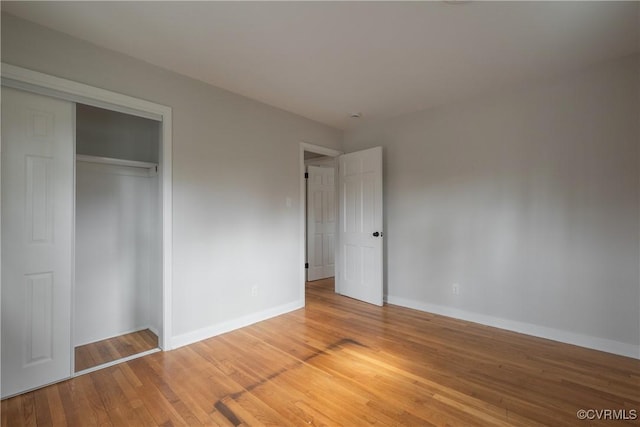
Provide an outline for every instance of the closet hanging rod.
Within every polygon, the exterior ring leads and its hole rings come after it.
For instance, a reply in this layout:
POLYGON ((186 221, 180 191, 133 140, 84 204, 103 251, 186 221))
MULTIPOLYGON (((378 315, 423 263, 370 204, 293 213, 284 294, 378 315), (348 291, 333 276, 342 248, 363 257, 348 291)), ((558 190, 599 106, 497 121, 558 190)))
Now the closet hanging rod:
POLYGON ((96 156, 88 155, 76 154, 76 161, 104 164, 123 166, 135 167, 148 169, 157 168, 157 163, 130 160, 113 158, 96 156))

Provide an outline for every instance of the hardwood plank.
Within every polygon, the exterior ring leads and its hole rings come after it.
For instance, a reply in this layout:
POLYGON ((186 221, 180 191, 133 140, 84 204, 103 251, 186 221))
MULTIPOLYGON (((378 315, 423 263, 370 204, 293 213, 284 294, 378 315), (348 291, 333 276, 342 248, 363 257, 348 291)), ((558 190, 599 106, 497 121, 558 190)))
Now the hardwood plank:
POLYGON ((77 372, 126 357, 146 351, 151 350, 158 347, 158 339, 156 335, 148 329, 139 331, 104 340, 99 341, 81 346, 75 347, 75 372, 77 372))
POLYGON ((49 407, 51 416, 52 425, 60 426, 69 424, 67 422, 65 411, 62 402, 60 394, 60 388, 54 387, 49 387, 44 389, 45 390, 47 399, 49 403, 49 407))
POLYGON ((50 402, 47 396, 47 388, 42 388, 33 392, 34 395, 36 416, 36 425, 52 425, 51 413, 50 408, 50 402))
POLYGON ((55 388, 59 389, 62 408, 64 408, 65 416, 68 425, 84 425, 90 427, 97 425, 94 418, 87 419, 86 422, 82 418, 82 414, 87 414, 90 410, 90 406, 87 400, 81 395, 75 396, 70 386, 71 382, 66 381, 55 388))
MULTIPOLYGON (((307 284, 306 308, 172 351, 154 354, 2 401, 2 426, 43 425, 132 425, 137 426, 176 425, 312 425, 316 426, 389 425, 532 426, 612 425, 610 420, 579 421, 576 416, 577 409, 620 409, 640 411, 640 361, 391 305, 377 307, 334 294, 332 280, 322 280, 307 284)), ((150 330, 137 334, 76 351, 77 358, 89 361, 158 344, 150 330)), ((615 425, 639 425, 639 420, 616 420, 615 425)))
MULTIPOLYGON (((23 415, 23 420, 18 420, 16 424, 21 421, 24 421, 25 426, 37 426, 37 420, 35 400, 35 392, 31 392, 21 396, 16 397, 22 402, 21 411, 23 415)), ((14 425, 14 421, 9 421, 8 425, 14 425)))

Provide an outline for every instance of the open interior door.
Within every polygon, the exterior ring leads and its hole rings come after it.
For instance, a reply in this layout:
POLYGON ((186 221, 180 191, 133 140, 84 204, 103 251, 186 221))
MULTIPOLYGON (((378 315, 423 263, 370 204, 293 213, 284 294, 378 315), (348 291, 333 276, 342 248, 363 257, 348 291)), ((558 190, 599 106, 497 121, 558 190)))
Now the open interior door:
POLYGON ((383 220, 382 197, 382 146, 362 151, 346 154, 339 157, 339 234, 338 238, 336 292, 369 303, 379 305, 383 305, 383 220))

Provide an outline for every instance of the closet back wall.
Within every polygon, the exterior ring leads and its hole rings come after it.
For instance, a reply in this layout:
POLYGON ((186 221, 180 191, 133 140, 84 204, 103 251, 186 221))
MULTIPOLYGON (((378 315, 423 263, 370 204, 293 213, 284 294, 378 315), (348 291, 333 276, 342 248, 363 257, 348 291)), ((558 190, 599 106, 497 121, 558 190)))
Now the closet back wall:
MULTIPOLYGON (((147 169, 90 163, 78 161, 76 167, 76 260, 74 342, 77 346, 134 331, 149 328, 157 334, 161 309, 160 252, 158 207, 158 179, 156 173, 147 169)), ((158 162, 158 122, 78 104, 76 115, 76 145, 78 154, 153 162, 158 162)))

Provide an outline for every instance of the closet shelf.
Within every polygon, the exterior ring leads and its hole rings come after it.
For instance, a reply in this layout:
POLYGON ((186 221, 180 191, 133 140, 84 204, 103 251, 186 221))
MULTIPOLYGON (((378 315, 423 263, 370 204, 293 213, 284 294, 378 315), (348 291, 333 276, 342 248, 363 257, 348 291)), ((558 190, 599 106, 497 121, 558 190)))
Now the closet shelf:
POLYGON ((76 161, 104 164, 121 166, 125 166, 141 168, 148 169, 154 169, 158 167, 157 163, 130 160, 95 156, 90 155, 86 155, 76 154, 76 161))

